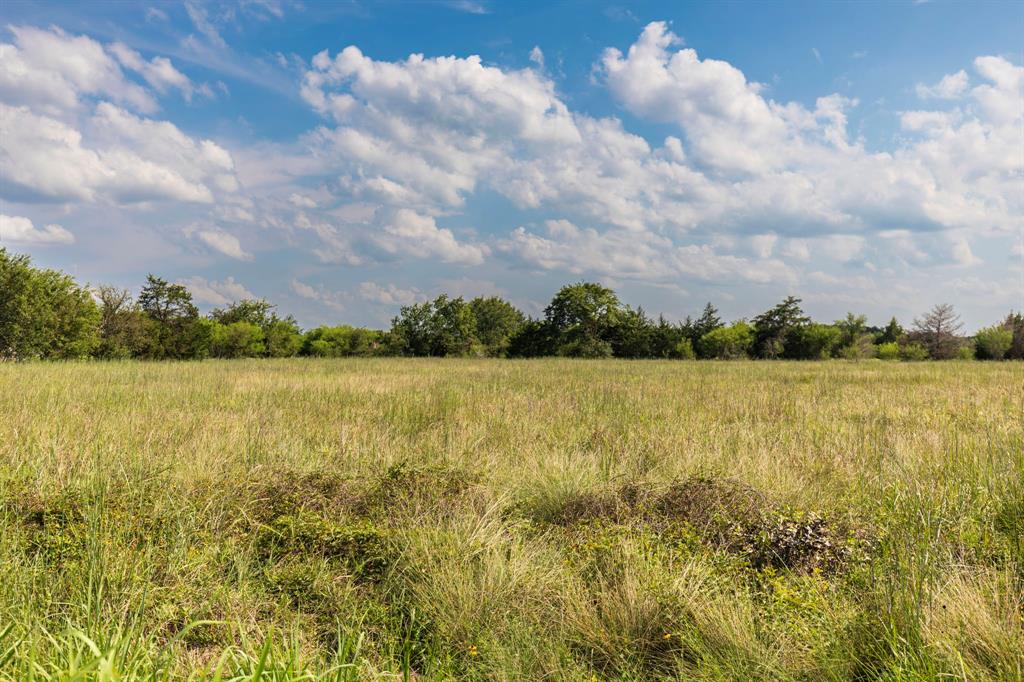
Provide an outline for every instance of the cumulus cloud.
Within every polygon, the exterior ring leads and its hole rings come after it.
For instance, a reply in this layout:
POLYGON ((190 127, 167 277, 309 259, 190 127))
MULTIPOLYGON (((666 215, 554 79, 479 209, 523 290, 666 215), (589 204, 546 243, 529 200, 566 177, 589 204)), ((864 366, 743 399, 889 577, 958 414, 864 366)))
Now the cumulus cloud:
MULTIPOLYGON (((155 199, 189 203, 208 216, 183 218, 176 224, 257 223, 324 263, 360 267, 374 262, 418 259, 444 268, 477 267, 497 257, 515 267, 669 286, 685 280, 787 284, 800 280, 808 270, 869 268, 896 273, 911 267, 978 267, 991 237, 1002 241, 1022 230, 1022 67, 1002 57, 984 56, 932 85, 920 85, 918 110, 898 112, 899 138, 882 152, 849 132, 847 117, 858 101, 827 90, 808 102, 778 101, 734 65, 691 50, 660 21, 646 25, 632 45, 606 49, 600 56, 594 76, 631 116, 669 128, 661 141, 632 133, 619 118, 591 116, 572 109, 543 69, 543 53, 533 50, 529 69, 489 65, 476 56, 431 57, 417 54, 395 61, 377 60, 353 46, 316 54, 302 75, 300 96, 323 122, 294 141, 226 147, 185 134, 171 122, 152 119, 159 96, 172 92, 195 98, 201 88, 164 59, 53 30, 24 29, 0 51, 0 196, 21 202, 132 204, 145 211, 155 199), (468 201, 498 194, 520 212, 499 212, 487 231, 463 230, 468 201), (930 100, 954 98, 957 103, 933 110, 930 100)), ((195 227, 191 237, 230 258, 251 259, 236 236, 214 227, 195 227)), ((217 44, 224 19, 191 2, 186 9, 207 44, 217 44)), ((347 296, 294 281, 293 292, 340 306, 347 296)), ((385 297, 381 286, 358 294, 385 297)))
POLYGON ((193 226, 185 229, 186 236, 191 236, 197 239, 213 250, 236 260, 252 260, 252 255, 243 249, 237 237, 218 228, 205 228, 193 226))
POLYGON ((459 263, 474 265, 482 263, 487 252, 485 247, 458 242, 450 230, 438 227, 433 217, 420 215, 410 209, 400 209, 383 214, 380 221, 380 230, 374 238, 377 245, 386 252, 393 254, 400 254, 422 258, 435 258, 447 263, 459 263))
POLYGON ((199 276, 193 276, 188 278, 180 279, 176 283, 186 286, 198 303, 220 306, 224 306, 240 300, 258 298, 250 290, 230 276, 221 281, 209 280, 199 276))
POLYGON ((969 84, 969 78, 965 70, 961 70, 953 74, 949 74, 945 76, 937 83, 931 86, 919 83, 916 87, 916 92, 919 98, 924 99, 956 99, 962 96, 969 84))
POLYGON ((29 245, 72 244, 75 240, 73 234, 58 224, 50 224, 37 229, 29 218, 0 214, 0 244, 7 243, 18 245, 29 245))
POLYGON ((0 179, 0 195, 13 199, 29 196, 56 200, 109 201, 120 203, 160 199, 205 203, 213 202, 213 190, 232 191, 237 187, 229 153, 209 141, 197 142, 181 133, 173 124, 139 118, 109 103, 101 103, 89 123, 90 137, 88 141, 80 130, 54 118, 34 113, 25 107, 13 107, 0 103, 0 179))
MULTIPOLYGON (((484 65, 478 57, 428 58, 418 54, 397 62, 376 61, 352 45, 337 54, 317 53, 303 79, 302 97, 330 122, 303 140, 321 164, 316 173, 337 172, 341 179, 334 191, 338 199, 378 205, 378 221, 363 226, 375 236, 357 235, 352 225, 331 225, 332 240, 344 235, 347 248, 369 239, 389 255, 447 254, 449 262, 477 263, 488 257, 486 245, 462 244, 443 232, 443 216, 461 210, 468 198, 484 188, 502 194, 520 208, 554 215, 541 232, 524 226, 494 243, 496 252, 536 267, 653 280, 729 272, 743 278, 791 280, 795 273, 785 262, 808 262, 812 250, 839 263, 861 259, 874 246, 869 234, 902 229, 912 233, 970 229, 998 232, 1013 229, 1024 206, 1011 185, 1021 170, 1019 130, 1003 121, 1019 93, 1018 68, 999 58, 976 59, 974 68, 983 83, 968 92, 975 105, 953 112, 905 112, 901 120, 908 139, 892 152, 870 152, 847 131, 847 113, 858 101, 825 93, 811 106, 765 98, 765 88, 725 61, 702 58, 659 22, 649 24, 625 53, 611 47, 601 57, 600 74, 612 94, 635 116, 677 126, 682 136, 668 136, 660 147, 625 130, 617 118, 595 118, 570 110, 549 79, 536 69, 514 70, 484 65), (719 235, 745 235, 728 248, 719 235), (691 262, 702 259, 718 267, 697 267, 691 262)), ((943 247, 912 239, 907 257, 929 250, 923 262, 940 262, 943 247)))
POLYGON ((576 275, 587 273, 657 282, 672 282, 683 276, 702 281, 795 282, 795 272, 780 260, 767 258, 751 259, 719 253, 709 245, 675 245, 667 238, 648 233, 638 233, 621 230, 599 231, 592 228, 580 228, 566 220, 550 220, 545 223, 546 237, 519 226, 499 247, 504 252, 535 268, 567 272, 576 275))
POLYGON ((291 279, 290 284, 291 290, 300 297, 321 303, 337 311, 343 310, 348 297, 343 293, 330 291, 321 286, 315 287, 307 284, 296 279, 291 279))
POLYGON ((390 283, 383 285, 372 282, 362 282, 359 287, 359 296, 366 301, 383 305, 394 306, 398 305, 403 306, 412 304, 423 298, 422 292, 415 288, 402 288, 390 283))
POLYGON ((49 112, 78 108, 82 96, 102 97, 150 114, 158 108, 156 101, 144 88, 126 78, 117 61, 100 43, 86 36, 73 36, 56 27, 48 30, 22 26, 9 26, 14 38, 14 43, 0 43, 0 99, 10 103, 38 107, 49 112))

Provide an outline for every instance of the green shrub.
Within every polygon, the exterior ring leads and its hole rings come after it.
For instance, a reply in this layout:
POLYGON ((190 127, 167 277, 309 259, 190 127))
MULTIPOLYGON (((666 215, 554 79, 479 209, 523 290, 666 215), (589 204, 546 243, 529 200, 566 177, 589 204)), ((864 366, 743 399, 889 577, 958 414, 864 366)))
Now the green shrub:
POLYGON ((673 350, 672 357, 676 359, 688 360, 692 360, 696 357, 692 343, 689 338, 683 338, 674 346, 673 350))
POLYGON ((269 558, 293 557, 300 558, 321 558, 338 561, 350 568, 359 579, 375 580, 380 578, 390 563, 389 543, 385 533, 365 520, 343 523, 331 521, 312 513, 300 512, 296 514, 279 516, 262 529, 257 539, 257 547, 260 555, 269 558))
POLYGON ((260 327, 249 322, 239 321, 228 324, 212 323, 210 343, 210 353, 211 357, 230 358, 260 357, 265 353, 264 332, 260 327))
POLYGON ((975 348, 978 359, 989 360, 1000 360, 1005 358, 1013 343, 1013 330, 1001 325, 997 325, 980 329, 975 336, 975 348))
POLYGON ((919 343, 910 343, 900 347, 899 354, 900 359, 906 361, 924 361, 930 359, 930 355, 926 347, 919 343))
POLYGON ((753 343, 753 330, 747 323, 741 320, 727 327, 720 327, 705 334, 698 340, 698 350, 702 358, 729 359, 735 359, 747 357, 753 343))
POLYGON ((894 341, 890 342, 882 343, 877 346, 876 357, 881 360, 892 361, 900 359, 901 355, 901 350, 899 344, 894 341))

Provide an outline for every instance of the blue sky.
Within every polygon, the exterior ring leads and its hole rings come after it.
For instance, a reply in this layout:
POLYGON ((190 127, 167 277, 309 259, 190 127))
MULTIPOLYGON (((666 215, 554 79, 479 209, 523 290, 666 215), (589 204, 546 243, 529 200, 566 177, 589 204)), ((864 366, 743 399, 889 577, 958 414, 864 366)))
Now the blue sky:
POLYGON ((807 311, 826 320, 857 310, 879 324, 893 314, 908 322, 936 302, 953 302, 971 329, 1024 307, 1024 118, 1022 51, 1024 5, 1017 3, 599 3, 455 2, 311 3, 254 0, 216 3, 4 3, 0 11, 0 244, 85 280, 136 288, 149 271, 189 285, 205 308, 250 295, 266 298, 307 325, 336 322, 384 325, 400 306, 445 291, 461 295, 500 294, 536 315, 559 285, 584 278, 608 282, 629 303, 679 319, 711 300, 730 318, 751 317, 789 293, 803 297, 807 311))

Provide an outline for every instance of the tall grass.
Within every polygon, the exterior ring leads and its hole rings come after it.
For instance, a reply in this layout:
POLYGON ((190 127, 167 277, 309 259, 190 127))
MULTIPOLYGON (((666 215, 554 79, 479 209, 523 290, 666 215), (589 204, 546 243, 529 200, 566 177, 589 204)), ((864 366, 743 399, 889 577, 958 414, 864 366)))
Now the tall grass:
POLYGON ((0 678, 13 680, 242 679, 524 679, 1003 680, 1024 678, 1024 366, 1007 363, 716 363, 540 360, 500 361, 368 359, 96 364, 0 364, 0 678))

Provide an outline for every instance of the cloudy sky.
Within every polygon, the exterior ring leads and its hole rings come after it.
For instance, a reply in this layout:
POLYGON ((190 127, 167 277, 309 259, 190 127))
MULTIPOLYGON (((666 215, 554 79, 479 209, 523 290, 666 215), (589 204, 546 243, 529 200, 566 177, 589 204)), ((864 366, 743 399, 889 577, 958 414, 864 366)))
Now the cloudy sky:
POLYGON ((1024 4, 1007 2, 762 3, 440 2, 325 3, 267 0, 52 4, 5 1, 0 11, 0 245, 87 281, 137 288, 148 272, 188 284, 205 309, 241 297, 263 296, 307 325, 334 322, 384 325, 400 306, 438 293, 503 295, 535 315, 561 284, 588 278, 610 284, 629 303, 679 319, 713 300, 727 318, 752 316, 790 293, 803 297, 807 311, 826 321, 856 310, 878 324, 895 314, 906 322, 937 302, 953 302, 972 329, 1024 306, 1024 4))

